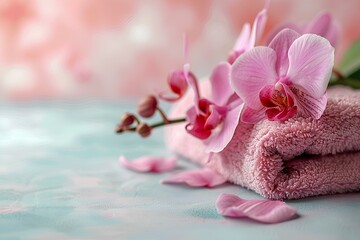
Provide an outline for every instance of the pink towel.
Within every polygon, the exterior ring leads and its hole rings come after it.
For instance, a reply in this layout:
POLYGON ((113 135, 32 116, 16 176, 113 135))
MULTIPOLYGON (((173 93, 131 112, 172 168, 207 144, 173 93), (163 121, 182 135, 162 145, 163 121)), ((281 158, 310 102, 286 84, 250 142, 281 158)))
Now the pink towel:
MULTIPOLYGON (((294 118, 284 123, 274 122, 266 120, 254 125, 240 123, 230 143, 221 153, 215 154, 211 161, 207 162, 208 156, 205 152, 204 144, 199 140, 186 133, 184 129, 184 124, 168 127, 166 131, 166 143, 173 152, 219 172, 231 182, 253 190, 268 199, 295 199, 310 196, 348 192, 360 190, 360 92, 341 87, 328 90, 329 101, 323 116, 318 120, 307 118, 294 118)), ((172 117, 183 116, 186 110, 192 102, 192 98, 189 94, 176 105, 172 113, 172 117)))

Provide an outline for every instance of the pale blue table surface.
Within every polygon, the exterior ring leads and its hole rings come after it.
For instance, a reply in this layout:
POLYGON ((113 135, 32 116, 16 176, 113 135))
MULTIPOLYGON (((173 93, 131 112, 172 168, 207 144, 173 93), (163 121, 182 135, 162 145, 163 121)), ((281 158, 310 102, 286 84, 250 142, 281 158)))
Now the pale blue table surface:
MULTIPOLYGON (((145 155, 167 156, 170 154, 166 149, 162 139, 162 130, 155 132, 151 138, 144 140, 132 134, 118 136, 112 133, 121 113, 132 110, 134 106, 126 102, 118 103, 89 101, 85 102, 75 102, 54 101, 56 102, 8 103, 0 103, 0 239, 130 239, 324 239, 360 239, 360 193, 354 193, 310 198, 286 202, 298 210, 300 217, 291 221, 273 225, 259 224, 249 220, 240 220, 224 218, 216 213, 215 201, 220 193, 233 193, 247 199, 262 199, 259 195, 243 188, 228 184, 212 189, 192 189, 179 186, 163 185, 159 182, 171 173, 155 174, 140 174, 129 171, 120 167, 117 160, 120 154, 132 158, 145 155)), ((196 166, 182 159, 178 163, 177 171, 196 168, 196 166)))

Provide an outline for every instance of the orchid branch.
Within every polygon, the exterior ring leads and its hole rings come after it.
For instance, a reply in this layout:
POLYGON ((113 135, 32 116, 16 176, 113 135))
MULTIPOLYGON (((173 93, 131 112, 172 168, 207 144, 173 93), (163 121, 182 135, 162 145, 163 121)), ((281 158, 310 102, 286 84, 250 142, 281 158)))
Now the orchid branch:
MULTIPOLYGON (((168 125, 184 122, 186 122, 186 118, 180 118, 178 119, 173 119, 165 121, 158 122, 148 126, 152 129, 163 126, 168 125)), ((135 132, 137 131, 137 127, 130 127, 132 128, 127 128, 125 131, 128 131, 135 132)), ((123 133, 124 131, 124 129, 123 131, 117 130, 116 133, 123 133)))

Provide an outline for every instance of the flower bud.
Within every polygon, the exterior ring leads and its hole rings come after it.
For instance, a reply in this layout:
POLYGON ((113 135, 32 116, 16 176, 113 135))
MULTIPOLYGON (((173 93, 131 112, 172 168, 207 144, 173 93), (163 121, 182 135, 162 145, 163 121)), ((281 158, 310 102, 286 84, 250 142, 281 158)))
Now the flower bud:
POLYGON ((151 134, 151 130, 152 130, 150 126, 148 124, 144 123, 140 123, 136 128, 136 132, 142 137, 147 137, 151 134))
POLYGON ((157 108, 158 103, 156 97, 152 95, 150 95, 140 100, 139 105, 138 103, 137 111, 139 115, 145 118, 149 118, 149 117, 153 116, 157 108))
POLYGON ((121 118, 121 124, 119 124, 126 127, 132 125, 135 120, 135 116, 133 114, 129 113, 125 113, 121 118))
POLYGON ((117 124, 116 130, 115 128, 116 133, 121 133, 125 131, 125 129, 124 125, 120 124, 118 126, 117 124))
POLYGON ((168 75, 168 82, 171 89, 173 93, 177 94, 177 95, 181 96, 186 92, 188 84, 187 83, 184 72, 179 70, 178 71, 174 71, 168 75))

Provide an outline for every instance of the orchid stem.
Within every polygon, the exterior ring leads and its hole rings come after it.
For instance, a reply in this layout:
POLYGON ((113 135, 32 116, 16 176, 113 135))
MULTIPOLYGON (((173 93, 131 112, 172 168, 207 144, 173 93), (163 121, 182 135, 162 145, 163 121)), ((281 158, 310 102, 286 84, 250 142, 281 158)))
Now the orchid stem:
POLYGON ((333 86, 338 85, 348 86, 354 89, 360 89, 360 81, 348 78, 345 78, 340 81, 337 80, 329 83, 329 86, 333 86))
POLYGON ((184 122, 186 121, 186 118, 179 118, 181 119, 176 119, 168 120, 167 124, 166 122, 162 122, 156 123, 152 125, 149 126, 152 128, 161 127, 161 126, 173 124, 184 122))
POLYGON ((341 80, 345 79, 344 75, 339 71, 336 69, 334 67, 332 71, 335 76, 336 76, 337 80, 341 80))
POLYGON ((337 78, 332 81, 330 81, 328 86, 334 86, 339 85, 348 86, 354 89, 360 89, 360 81, 356 79, 352 79, 354 78, 344 76, 341 72, 336 69, 333 68, 332 72, 336 77, 337 78))
POLYGON ((139 119, 140 118, 137 118, 134 114, 133 117, 136 123, 139 125, 141 122, 139 119))
POLYGON ((160 114, 164 122, 168 124, 169 122, 169 121, 164 112, 158 107, 157 106, 157 110, 160 114))
MULTIPOLYGON (((186 118, 181 118, 177 119, 170 119, 172 120, 167 119, 167 122, 164 121, 152 124, 151 126, 150 124, 150 128, 155 128, 163 126, 168 125, 184 122, 186 121, 186 118)), ((132 127, 132 128, 127 129, 124 131, 130 131, 134 132, 136 131, 136 127, 132 127)))

